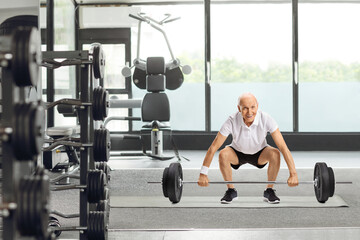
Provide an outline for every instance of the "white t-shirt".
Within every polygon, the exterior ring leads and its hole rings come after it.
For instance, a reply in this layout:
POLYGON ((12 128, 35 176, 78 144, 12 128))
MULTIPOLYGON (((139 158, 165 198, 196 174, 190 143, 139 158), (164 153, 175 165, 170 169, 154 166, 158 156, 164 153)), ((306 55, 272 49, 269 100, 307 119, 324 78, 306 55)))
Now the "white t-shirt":
POLYGON ((278 126, 274 119, 268 114, 258 110, 253 123, 249 127, 245 124, 241 113, 237 112, 229 116, 229 117, 222 126, 219 132, 224 136, 231 134, 233 139, 230 145, 232 147, 238 151, 247 154, 254 154, 262 149, 268 145, 266 141, 266 137, 268 132, 273 133, 278 127, 278 126))

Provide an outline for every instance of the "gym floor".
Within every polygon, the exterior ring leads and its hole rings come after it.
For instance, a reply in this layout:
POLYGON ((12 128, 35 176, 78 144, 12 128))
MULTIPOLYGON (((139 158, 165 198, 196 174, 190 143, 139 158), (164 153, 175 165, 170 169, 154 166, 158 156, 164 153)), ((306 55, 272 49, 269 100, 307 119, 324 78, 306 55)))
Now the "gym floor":
MULTIPOLYGON (((313 169, 315 162, 325 162, 334 169, 336 181, 352 181, 353 185, 336 185, 335 194, 343 198, 350 207, 330 208, 204 208, 110 208, 109 239, 208 239, 309 239, 358 239, 360 232, 360 200, 358 196, 360 185, 360 162, 358 158, 360 152, 292 152, 296 165, 300 181, 312 180, 313 169)), ((161 181, 163 169, 176 160, 161 161, 143 157, 119 157, 113 156, 108 163, 112 169, 110 182, 111 196, 155 196, 162 197, 161 185, 149 185, 146 181, 161 181)), ((61 193, 52 191, 51 200, 51 208, 68 214, 78 212, 78 206, 74 200, 78 197, 78 191, 66 191, 61 193)), ((180 151, 180 155, 190 159, 181 161, 184 173, 184 180, 196 180, 206 151, 180 151)), ((183 196, 216 196, 220 199, 227 188, 222 185, 214 185, 207 188, 200 188, 195 185, 186 185, 183 192, 183 196)), ((239 170, 234 172, 233 180, 266 180, 266 169, 259 170, 247 164, 239 170)), ((306 185, 290 188, 279 184, 276 188, 278 196, 314 196, 313 186, 306 185)), ((261 196, 265 186, 259 185, 242 185, 236 187, 240 196, 261 196)), ((217 155, 215 155, 209 174, 210 180, 217 181, 222 181, 221 173, 218 168, 217 155)), ((288 174, 285 162, 283 160, 278 179, 286 181, 288 174)), ((79 234, 75 232, 63 232, 59 239, 77 239, 79 234)), ((63 226, 69 226, 78 224, 78 219, 68 219, 58 218, 63 226)), ((172 151, 164 154, 172 155, 172 151)))

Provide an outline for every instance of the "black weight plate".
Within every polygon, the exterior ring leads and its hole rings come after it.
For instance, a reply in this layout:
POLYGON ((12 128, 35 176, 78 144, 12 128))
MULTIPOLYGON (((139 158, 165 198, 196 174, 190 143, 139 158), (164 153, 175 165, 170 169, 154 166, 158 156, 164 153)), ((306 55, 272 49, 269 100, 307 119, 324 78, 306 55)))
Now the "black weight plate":
POLYGON ((100 170, 104 170, 102 171, 108 176, 110 172, 109 167, 106 162, 97 162, 96 164, 96 168, 100 170))
POLYGON ((26 137, 28 132, 29 126, 26 126, 25 121, 26 113, 27 115, 28 105, 26 104, 22 104, 20 103, 15 105, 14 109, 15 119, 13 138, 12 137, 13 152, 15 156, 18 160, 28 160, 31 156, 31 154, 28 149, 30 148, 29 145, 30 145, 29 141, 26 137))
POLYGON ((98 188, 99 198, 100 200, 104 200, 106 199, 105 192, 105 187, 107 184, 107 178, 105 173, 101 170, 98 171, 102 172, 100 174, 99 184, 98 182, 99 190, 98 188))
POLYGON ((314 186, 315 193, 317 200, 321 203, 325 203, 328 199, 330 195, 329 176, 329 172, 326 163, 320 162, 319 162, 315 164, 314 175, 314 182, 317 178, 317 182, 314 186))
POLYGON ((107 164, 106 162, 99 162, 97 163, 96 164, 96 168, 100 170, 104 170, 103 171, 106 175, 108 183, 110 180, 110 168, 107 164))
POLYGON ((101 187, 101 183, 103 177, 104 178, 103 172, 100 170, 92 170, 88 172, 88 183, 87 187, 88 195, 88 202, 91 203, 96 203, 102 200, 104 194, 104 182, 101 187))
POLYGON ((138 88, 142 89, 146 89, 146 71, 135 67, 135 69, 132 77, 133 81, 133 82, 138 88))
POLYGON ((103 212, 95 212, 91 211, 90 213, 89 211, 88 223, 88 227, 87 236, 89 240, 106 240, 108 237, 106 214, 103 212))
POLYGON ((38 16, 34 15, 18 15, 8 18, 0 24, 0 35, 9 35, 19 27, 38 27, 38 16))
POLYGON ((108 202, 108 200, 103 200, 99 201, 98 205, 97 203, 96 211, 106 212, 110 211, 110 206, 108 202))
POLYGON ((182 168, 180 163, 171 163, 169 167, 168 174, 168 179, 169 179, 167 187, 167 191, 169 198, 169 200, 173 203, 177 203, 181 200, 182 190, 182 168))
POLYGON ((94 160, 95 162, 99 162, 101 161, 100 146, 99 147, 100 143, 100 135, 101 129, 97 129, 95 130, 94 131, 94 135, 93 152, 94 160))
POLYGON ((93 49, 93 65, 94 77, 98 79, 100 78, 104 78, 105 66, 105 55, 103 50, 101 44, 94 44, 92 45, 93 49))
POLYGON ((87 192, 88 202, 91 203, 96 203, 95 198, 96 200, 96 196, 93 195, 96 194, 96 188, 94 178, 95 180, 96 174, 94 171, 95 170, 89 170, 88 174, 87 175, 87 192))
POLYGON ((93 106, 92 104, 93 108, 92 109, 93 119, 97 121, 98 120, 100 119, 99 105, 100 93, 100 88, 98 87, 93 90, 93 106))
POLYGON ((36 86, 38 81, 39 71, 39 65, 41 57, 40 44, 39 32, 35 28, 27 27, 17 29, 14 33, 13 38, 15 48, 14 57, 12 65, 12 71, 16 85, 21 87, 24 86, 36 86))
POLYGON ((18 208, 16 212, 17 216, 16 215, 17 224, 19 231, 22 232, 27 229, 27 211, 26 213, 27 207, 27 193, 28 186, 30 182, 27 179, 27 177, 25 177, 21 179, 19 184, 19 188, 18 203, 17 201, 18 208))
POLYGON ((330 193, 329 197, 333 197, 335 190, 335 178, 333 170, 331 167, 328 167, 329 179, 329 185, 330 193))
POLYGON ((104 128, 100 129, 98 129, 94 131, 98 133, 95 135, 94 133, 94 149, 93 147, 94 155, 94 161, 97 162, 102 162, 102 161, 106 162, 109 160, 110 156, 111 144, 110 137, 110 133, 108 129, 104 128), (96 140, 95 138, 96 135, 96 140))
POLYGON ((168 173, 169 168, 167 167, 166 167, 163 172, 162 183, 162 188, 164 197, 168 198, 168 195, 167 188, 169 180, 168 173))
POLYGON ((104 129, 105 131, 105 140, 106 138, 105 142, 106 148, 105 157, 104 161, 108 162, 106 161, 108 161, 110 157, 111 143, 110 133, 108 129, 104 129))
POLYGON ((29 181, 28 189, 26 189, 27 194, 26 201, 27 202, 26 207, 26 214, 25 212, 26 217, 27 218, 25 218, 27 222, 26 227, 24 232, 22 232, 22 235, 28 236, 36 234, 36 228, 34 228, 34 222, 33 218, 35 215, 35 211, 33 202, 35 190, 34 192, 35 183, 36 184, 33 178, 29 177, 28 181, 29 181))
POLYGON ((104 120, 108 115, 109 98, 109 96, 108 91, 103 90, 102 106, 101 107, 103 119, 101 120, 104 120))
POLYGON ((43 107, 41 106, 35 105, 33 103, 30 109, 30 125, 29 123, 31 134, 31 151, 33 156, 38 155, 41 151, 43 144, 44 140, 45 112, 43 107))
POLYGON ((21 113, 21 117, 22 116, 20 120, 21 122, 21 129, 23 137, 22 138, 22 150, 24 153, 24 160, 27 160, 32 158, 33 156, 31 147, 32 143, 31 132, 33 130, 29 129, 34 126, 28 125, 30 124, 31 114, 31 103, 23 103, 24 105, 23 112, 21 113))
POLYGON ((21 84, 22 79, 25 79, 24 80, 23 84, 27 84, 29 80, 30 79, 26 79, 26 68, 23 73, 22 68, 25 68, 23 65, 24 58, 27 59, 24 55, 24 50, 26 42, 26 36, 24 35, 24 31, 18 29, 13 32, 13 46, 12 50, 13 54, 13 59, 11 65, 12 72, 13 76, 13 79, 16 84, 16 85, 21 84))
POLYGON ((107 142, 106 138, 106 134, 105 129, 101 129, 100 140, 101 138, 100 143, 101 162, 102 161, 107 161, 106 158, 106 140, 107 142))
POLYGON ((178 88, 182 85, 184 81, 184 77, 180 67, 175 67, 177 68, 170 69, 172 70, 166 69, 165 77, 166 75, 166 89, 173 90, 174 90, 178 88))

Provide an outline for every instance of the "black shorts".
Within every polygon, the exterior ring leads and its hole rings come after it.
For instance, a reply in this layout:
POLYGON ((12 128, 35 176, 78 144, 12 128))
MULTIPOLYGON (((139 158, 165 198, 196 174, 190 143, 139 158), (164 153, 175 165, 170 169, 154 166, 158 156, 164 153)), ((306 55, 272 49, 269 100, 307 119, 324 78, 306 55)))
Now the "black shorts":
POLYGON ((263 165, 259 165, 258 162, 259 157, 262 152, 265 148, 261 149, 261 150, 254 154, 245 154, 236 150, 232 147, 230 146, 235 152, 238 158, 239 164, 235 165, 231 164, 231 166, 233 169, 237 169, 242 165, 248 163, 260 169, 266 166, 267 163, 263 165))

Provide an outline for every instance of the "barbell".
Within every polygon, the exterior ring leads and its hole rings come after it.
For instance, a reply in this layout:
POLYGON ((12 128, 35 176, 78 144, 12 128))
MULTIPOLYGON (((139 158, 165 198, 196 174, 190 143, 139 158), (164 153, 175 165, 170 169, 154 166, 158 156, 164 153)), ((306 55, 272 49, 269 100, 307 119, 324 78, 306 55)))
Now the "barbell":
POLYGON ((50 103, 46 103, 46 109, 52 108, 58 105, 58 109, 59 113, 73 115, 74 113, 75 107, 82 109, 88 106, 92 106, 93 119, 97 121, 102 121, 106 118, 108 114, 109 102, 109 94, 105 89, 100 86, 93 89, 93 101, 88 103, 87 102, 83 102, 79 99, 64 98, 50 103))
POLYGON ((54 233, 57 238, 61 233, 63 231, 85 231, 86 233, 87 239, 92 240, 105 240, 109 237, 107 237, 108 233, 108 213, 105 211, 90 211, 88 215, 87 227, 75 226, 63 227, 61 226, 59 221, 55 217, 51 217, 49 220, 48 226, 50 227, 50 231, 54 233))
POLYGON ((91 203, 97 203, 102 200, 105 200, 107 191, 108 191, 106 187, 107 183, 107 178, 105 173, 101 170, 89 170, 87 176, 87 185, 69 185, 53 187, 52 186, 51 191, 59 191, 75 189, 82 189, 87 190, 87 194, 88 202, 91 203))
POLYGON ((58 139, 50 139, 52 140, 46 139, 45 142, 47 143, 51 143, 51 145, 42 149, 44 151, 50 151, 61 145, 68 146, 76 147, 79 148, 92 147, 93 149, 94 161, 97 162, 106 162, 109 160, 110 156, 111 143, 110 138, 110 133, 108 129, 104 128, 99 128, 101 129, 95 129, 94 132, 94 142, 92 143, 81 143, 79 138, 67 137, 62 138, 58 139))
MULTIPOLYGON (((90 64, 93 66, 93 70, 94 76, 97 79, 102 79, 104 78, 105 70, 105 54, 103 50, 102 45, 99 43, 93 43, 89 51, 89 55, 93 58, 88 60, 78 59, 80 58, 72 59, 66 59, 60 62, 55 60, 51 58, 43 58, 41 63, 40 65, 49 69, 56 69, 65 66, 74 66, 79 65, 90 64)), ((50 57, 52 56, 48 54, 47 54, 43 54, 50 57)), ((46 52, 44 53, 48 53, 50 52, 46 52)), ((78 56, 81 56, 81 52, 80 55, 78 56)))
MULTIPOLYGON (((299 184, 312 184, 314 187, 315 194, 317 201, 321 203, 325 203, 328 199, 328 198, 333 196, 335 191, 335 184, 352 184, 352 182, 335 182, 335 177, 332 168, 327 166, 324 162, 315 163, 313 181, 299 181, 299 184)), ((147 182, 150 184, 162 184, 163 195, 167 198, 173 203, 178 203, 181 199, 183 187, 184 184, 197 184, 197 181, 183 181, 183 176, 182 167, 180 163, 176 162, 177 163, 171 163, 170 166, 164 169, 163 174, 162 182, 147 182)), ((210 182, 210 184, 289 184, 285 181, 213 181, 215 182, 210 182)))

